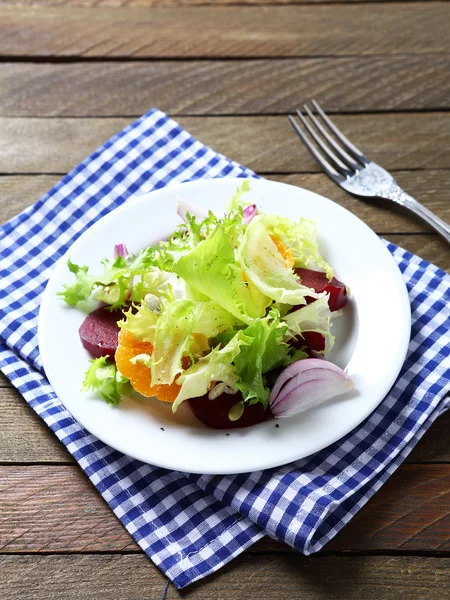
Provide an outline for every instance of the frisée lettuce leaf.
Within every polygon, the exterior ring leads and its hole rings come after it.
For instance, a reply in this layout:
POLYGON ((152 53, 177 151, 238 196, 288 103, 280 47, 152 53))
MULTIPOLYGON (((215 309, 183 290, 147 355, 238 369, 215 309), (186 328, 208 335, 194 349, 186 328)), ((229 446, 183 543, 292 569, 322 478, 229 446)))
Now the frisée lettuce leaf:
POLYGON ((175 273, 180 277, 191 287, 197 290, 221 306, 239 320, 245 323, 250 323, 252 319, 264 316, 266 307, 270 304, 270 299, 261 292, 255 289, 250 292, 241 270, 236 264, 234 248, 232 242, 223 225, 219 222, 208 237, 197 245, 193 250, 181 257, 173 267, 175 273))
POLYGON ((172 406, 174 413, 181 403, 187 399, 203 396, 207 393, 211 386, 211 382, 223 382, 232 390, 237 390, 236 385, 238 379, 233 362, 242 350, 250 341, 240 329, 224 347, 217 346, 206 356, 201 358, 193 365, 183 372, 177 381, 181 386, 180 392, 172 406))
MULTIPOLYGON (((278 311, 274 309, 269 312, 268 316, 262 319, 253 321, 251 325, 242 331, 247 344, 241 348, 239 353, 234 360, 235 374, 239 377, 235 385, 242 394, 244 402, 251 404, 260 402, 267 408, 270 392, 264 379, 264 374, 276 368, 289 365, 292 361, 290 346, 283 340, 287 330, 287 326, 280 322, 280 317, 278 311)), ((223 342, 230 338, 230 333, 217 337, 223 342)))
POLYGON ((272 235, 279 239, 285 246, 289 248, 294 259, 295 267, 308 268, 317 268, 325 272, 330 282, 333 276, 333 269, 321 256, 318 246, 316 226, 314 222, 308 219, 302 218, 298 221, 275 215, 264 214, 261 218, 262 223, 270 235, 272 235))
POLYGON ((95 292, 97 300, 106 302, 114 308, 123 306, 128 299, 133 277, 147 275, 148 270, 152 265, 153 253, 148 249, 135 256, 128 256, 124 258, 118 254, 113 261, 106 259, 102 261, 104 269, 103 273, 99 275, 90 275, 87 266, 80 266, 68 259, 68 269, 76 276, 76 281, 72 284, 65 284, 62 291, 57 293, 68 305, 75 306, 80 302, 87 301, 95 292))
POLYGON ((119 404, 124 396, 129 395, 133 390, 128 379, 121 374, 114 363, 108 361, 107 357, 100 357, 90 361, 91 365, 85 375, 82 387, 82 391, 95 391, 100 393, 102 397, 108 404, 113 405, 119 404))
POLYGON ((293 305, 305 304, 307 296, 316 298, 320 296, 301 284, 291 269, 287 266, 286 261, 280 253, 264 224, 261 216, 255 216, 247 227, 241 244, 237 250, 236 255, 247 280, 253 284, 261 293, 277 302, 293 305))
POLYGON ((286 325, 288 329, 288 338, 292 338, 298 336, 302 337, 302 332, 316 332, 321 334, 325 339, 325 348, 324 353, 328 352, 334 346, 334 337, 331 333, 330 329, 331 325, 331 313, 328 303, 328 294, 313 302, 296 310, 284 316, 282 320, 286 325))
POLYGON ((177 375, 183 371, 181 362, 183 354, 189 350, 189 345, 194 319, 195 304, 189 300, 176 300, 166 304, 156 321, 152 356, 151 377, 152 385, 171 384, 177 375))

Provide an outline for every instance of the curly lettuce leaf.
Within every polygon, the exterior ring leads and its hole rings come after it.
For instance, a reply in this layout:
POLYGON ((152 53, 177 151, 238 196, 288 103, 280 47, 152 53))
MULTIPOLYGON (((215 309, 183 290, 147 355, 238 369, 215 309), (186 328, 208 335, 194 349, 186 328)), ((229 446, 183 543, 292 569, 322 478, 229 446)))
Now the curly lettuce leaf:
POLYGON ((75 275, 76 281, 71 285, 65 284, 63 290, 57 293, 69 306, 76 306, 79 302, 86 301, 90 296, 95 286, 95 277, 88 275, 88 266, 80 266, 74 263, 69 258, 68 263, 69 271, 75 275))
MULTIPOLYGON (((261 402, 266 408, 269 400, 270 390, 266 384, 264 374, 280 367, 289 365, 292 361, 291 348, 284 340, 287 330, 287 326, 280 322, 279 312, 272 309, 266 318, 254 321, 251 325, 242 331, 246 344, 234 360, 235 372, 239 378, 235 385, 237 389, 241 391, 244 401, 252 404, 261 402)), ((222 341, 230 337, 225 335, 217 338, 222 341)))
POLYGON ((57 293, 68 305, 75 306, 80 302, 87 301, 95 292, 97 300, 107 302, 114 308, 122 306, 127 302, 133 277, 145 275, 155 261, 153 248, 149 248, 138 254, 125 257, 117 255, 113 262, 105 258, 102 262, 104 269, 103 273, 99 275, 90 275, 87 266, 80 266, 69 260, 68 264, 69 270, 76 276, 76 280, 72 285, 65 284, 62 291, 57 293))
POLYGON ((141 275, 133 284, 130 293, 129 301, 134 302, 141 302, 148 293, 162 298, 169 298, 173 295, 174 289, 178 288, 180 283, 176 275, 163 271, 156 267, 150 267, 148 271, 141 275))
POLYGON ((183 371, 182 364, 182 355, 189 352, 190 338, 194 320, 195 303, 188 300, 176 300, 166 304, 157 319, 155 327, 151 370, 151 377, 152 385, 171 384, 177 375, 183 371))
POLYGON ((262 216, 256 216, 248 225, 241 244, 237 250, 236 256, 249 283, 253 284, 264 295, 280 303, 293 305, 306 304, 306 296, 313 297, 320 297, 314 292, 301 284, 291 269, 287 266, 286 261, 280 253, 265 226, 262 220, 262 216))
POLYGON ((244 180, 241 185, 237 188, 235 193, 228 206, 228 211, 231 213, 239 210, 251 203, 245 203, 243 200, 244 195, 250 191, 251 189, 249 180, 244 180))
POLYGON ((203 396, 207 393, 211 386, 212 382, 224 382, 228 387, 237 391, 236 384, 238 379, 233 362, 244 346, 250 342, 242 331, 238 331, 226 345, 221 349, 219 345, 211 351, 208 355, 200 359, 188 369, 184 371, 177 381, 181 386, 180 392, 172 406, 174 413, 181 403, 187 399, 203 396))
POLYGON ((138 340, 154 344, 156 324, 158 317, 156 313, 151 310, 145 302, 136 306, 124 313, 125 319, 118 322, 119 327, 128 331, 138 340))
POLYGON ((269 233, 281 240, 283 244, 289 248, 291 252, 295 263, 295 267, 308 268, 318 268, 326 273, 328 280, 331 280, 333 276, 333 269, 329 264, 321 255, 318 246, 316 225, 315 222, 308 219, 302 218, 298 221, 294 221, 287 218, 275 215, 264 214, 261 218, 261 221, 269 233))
POLYGON ((202 241, 192 250, 177 261, 173 268, 175 273, 186 281, 188 285, 215 302, 239 320, 248 324, 252 319, 264 316, 266 307, 270 304, 270 299, 257 289, 249 290, 249 286, 235 260, 235 253, 233 244, 222 223, 219 223, 214 229, 209 237, 202 241))
POLYGON ((319 299, 288 314, 283 317, 282 321, 287 325, 289 339, 298 336, 302 337, 302 332, 316 332, 322 335, 325 339, 325 348, 324 353, 328 352, 334 346, 334 337, 331 333, 331 313, 328 303, 328 294, 319 299))
POLYGON ((207 301, 196 304, 195 315, 192 333, 204 335, 207 338, 213 338, 222 333, 242 327, 242 322, 240 321, 220 305, 213 301, 207 301))
POLYGON ((91 360, 91 365, 85 375, 82 388, 82 391, 90 391, 99 392, 104 400, 111 405, 115 405, 119 404, 124 396, 128 395, 133 391, 129 380, 120 373, 114 363, 108 362, 107 357, 102 357, 91 360))

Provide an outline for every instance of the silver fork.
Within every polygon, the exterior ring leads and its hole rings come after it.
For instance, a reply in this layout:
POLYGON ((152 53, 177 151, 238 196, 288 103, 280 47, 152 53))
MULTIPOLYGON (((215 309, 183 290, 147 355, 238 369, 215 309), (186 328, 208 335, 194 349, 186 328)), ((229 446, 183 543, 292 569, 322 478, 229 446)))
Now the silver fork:
POLYGON ((315 111, 315 115, 305 103, 304 108, 306 115, 299 110, 296 111, 300 122, 290 115, 289 120, 295 130, 310 152, 322 168, 331 179, 346 191, 358 197, 375 199, 379 198, 393 201, 410 210, 430 225, 450 244, 450 225, 438 217, 408 194, 399 186, 391 174, 374 162, 370 160, 354 145, 345 136, 334 124, 315 100, 311 100, 315 111))

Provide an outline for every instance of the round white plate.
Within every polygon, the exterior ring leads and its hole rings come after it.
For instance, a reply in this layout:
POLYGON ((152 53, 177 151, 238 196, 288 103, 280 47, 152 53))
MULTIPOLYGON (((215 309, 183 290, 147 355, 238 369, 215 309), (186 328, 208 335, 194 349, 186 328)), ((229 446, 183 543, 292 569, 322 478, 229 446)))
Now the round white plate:
POLYGON ((63 404, 84 427, 108 445, 136 459, 166 468, 195 473, 218 474, 248 472, 282 465, 319 451, 348 433, 374 410, 392 386, 404 361, 410 336, 410 308, 406 290, 397 266, 382 242, 363 222, 337 204, 312 192, 284 184, 263 180, 251 181, 251 191, 245 199, 256 203, 261 211, 297 219, 302 216, 315 220, 318 228, 321 252, 334 268, 337 275, 351 290, 351 299, 333 325, 336 343, 328 358, 349 372, 356 385, 351 392, 292 418, 268 421, 252 427, 225 432, 205 428, 194 416, 185 402, 174 416, 170 406, 155 399, 127 398, 119 407, 111 407, 93 394, 82 393, 80 389, 90 357, 79 341, 78 329, 86 315, 80 310, 68 307, 56 294, 64 284, 74 280, 67 267, 68 256, 76 263, 89 266, 92 273, 101 272, 100 259, 112 256, 114 243, 125 243, 130 251, 135 252, 168 237, 180 222, 176 212, 176 198, 181 196, 190 203, 222 213, 242 180, 228 178, 190 182, 129 199, 127 203, 100 220, 75 242, 66 256, 57 264, 43 297, 39 321, 39 343, 43 364, 50 383, 63 404))

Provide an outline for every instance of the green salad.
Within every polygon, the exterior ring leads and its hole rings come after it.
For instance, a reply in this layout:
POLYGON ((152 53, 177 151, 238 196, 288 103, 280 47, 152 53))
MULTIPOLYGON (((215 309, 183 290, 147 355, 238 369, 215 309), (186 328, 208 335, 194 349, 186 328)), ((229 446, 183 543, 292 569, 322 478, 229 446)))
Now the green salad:
POLYGON ((80 328, 81 341, 94 357, 86 374, 84 389, 99 392, 108 403, 117 404, 134 390, 145 396, 153 396, 171 404, 174 412, 184 401, 204 397, 213 402, 222 396, 228 396, 227 414, 229 421, 239 421, 247 407, 260 403, 263 410, 280 403, 271 400, 271 392, 277 379, 291 366, 313 360, 321 372, 331 364, 321 359, 333 346, 334 338, 330 330, 331 319, 330 300, 335 282, 340 284, 341 296, 347 301, 345 287, 334 278, 333 269, 319 253, 315 223, 307 219, 293 220, 283 216, 261 213, 256 206, 244 202, 250 184, 244 180, 223 216, 180 209, 183 221, 168 239, 131 255, 122 243, 115 247, 115 259, 103 259, 101 274, 91 274, 87 267, 68 262, 68 267, 75 277, 74 283, 65 286, 59 294, 71 307, 93 298, 102 304, 94 313, 103 312, 115 330, 116 343, 99 343, 103 327, 92 326, 88 337, 80 328), (311 287, 300 273, 314 272, 324 285, 311 287))

